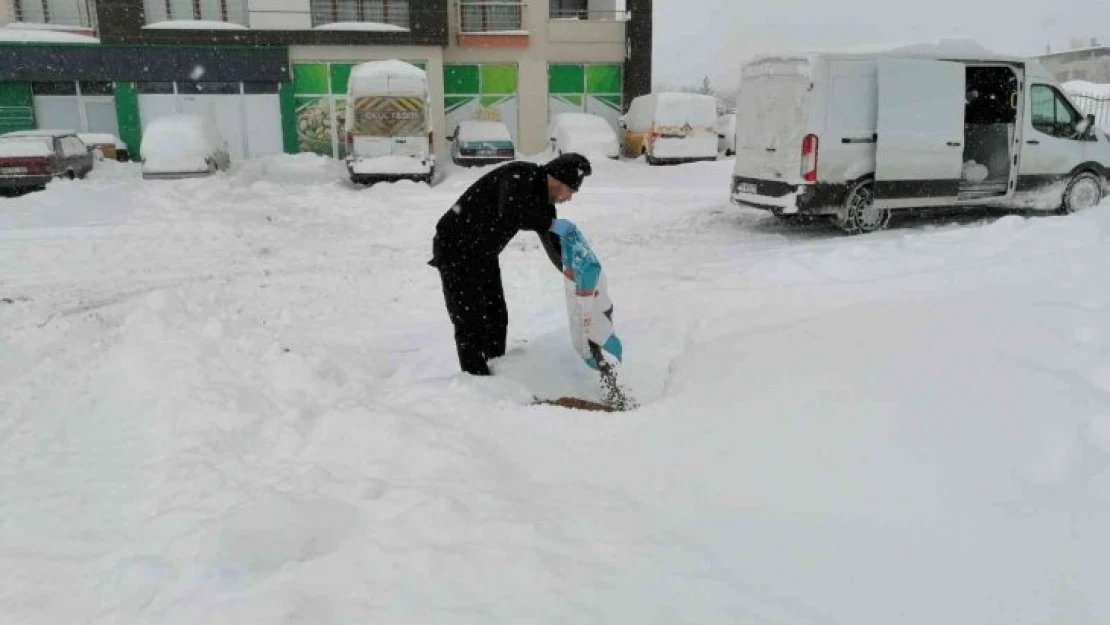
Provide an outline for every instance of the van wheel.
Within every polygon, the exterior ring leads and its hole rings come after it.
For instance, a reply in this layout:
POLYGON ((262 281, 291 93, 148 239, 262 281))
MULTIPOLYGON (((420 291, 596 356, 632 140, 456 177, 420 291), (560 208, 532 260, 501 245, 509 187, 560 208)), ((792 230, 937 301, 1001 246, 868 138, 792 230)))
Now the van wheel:
POLYGON ((1096 206, 1101 201, 1103 193, 1101 182, 1097 176, 1089 172, 1084 172, 1078 174, 1070 180, 1064 192, 1062 205, 1059 210, 1060 214, 1070 214, 1096 206))
POLYGON ((836 225, 848 234, 863 234, 885 229, 889 223, 891 215, 890 210, 878 209, 874 208, 874 185, 872 181, 865 181, 859 183, 851 189, 845 202, 845 207, 833 218, 836 225))

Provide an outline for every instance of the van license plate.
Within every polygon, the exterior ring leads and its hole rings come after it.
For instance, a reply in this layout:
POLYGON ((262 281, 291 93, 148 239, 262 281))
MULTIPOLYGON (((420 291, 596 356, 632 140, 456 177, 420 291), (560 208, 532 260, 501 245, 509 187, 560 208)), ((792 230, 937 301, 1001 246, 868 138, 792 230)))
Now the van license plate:
POLYGON ((7 175, 14 175, 23 174, 27 173, 27 167, 2 167, 0 170, 0 174, 7 175))
POLYGON ((737 192, 749 194, 758 194, 758 188, 756 184, 752 183, 737 183, 737 192))

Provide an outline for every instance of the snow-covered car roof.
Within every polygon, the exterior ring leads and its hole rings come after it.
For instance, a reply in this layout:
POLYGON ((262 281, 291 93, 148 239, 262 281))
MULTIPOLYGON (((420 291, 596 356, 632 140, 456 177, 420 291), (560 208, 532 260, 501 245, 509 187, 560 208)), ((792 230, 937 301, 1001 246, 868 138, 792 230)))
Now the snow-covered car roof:
POLYGON ((222 146, 215 144, 219 137, 214 122, 200 115, 190 114, 174 114, 153 119, 143 133, 141 148, 144 171, 162 172, 199 171, 207 167, 206 159, 222 146))
POLYGON ((49 129, 34 129, 36 130, 13 131, 0 136, 7 137, 54 137, 72 135, 78 134, 73 130, 49 129))
POLYGON ((512 136, 507 126, 501 122, 465 120, 458 124, 459 131, 458 135, 460 140, 471 141, 512 141, 512 136))
POLYGON ((54 153, 53 144, 49 136, 14 136, 10 134, 0 135, 0 157, 42 157, 49 156, 54 153))
POLYGON ((394 59, 383 61, 371 61, 358 64, 353 67, 348 79, 348 93, 353 95, 361 93, 419 93, 427 91, 427 75, 425 71, 407 62, 394 59))

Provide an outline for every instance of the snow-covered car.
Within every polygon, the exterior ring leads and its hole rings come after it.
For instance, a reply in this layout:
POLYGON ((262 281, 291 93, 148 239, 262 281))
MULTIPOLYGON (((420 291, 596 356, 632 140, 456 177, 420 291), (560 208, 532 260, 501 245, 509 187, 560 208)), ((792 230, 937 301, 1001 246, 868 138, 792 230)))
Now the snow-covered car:
POLYGON ((77 135, 89 148, 94 154, 99 151, 99 158, 126 162, 129 158, 129 152, 127 146, 118 136, 108 133, 77 133, 77 135))
POLYGON ((231 164, 227 142, 221 136, 214 122, 205 116, 193 114, 176 114, 153 119, 144 131, 141 144, 142 178, 147 179, 175 179, 205 176, 229 169, 231 164))
POLYGON ((606 119, 597 115, 582 113, 562 113, 555 116, 549 126, 548 136, 551 149, 557 154, 573 152, 583 154, 599 153, 609 158, 619 158, 619 140, 615 131, 606 119))
POLYGON ((12 132, 0 136, 0 189, 11 190, 41 188, 54 178, 84 178, 93 167, 93 157, 86 146, 73 131, 32 130, 12 132))
POLYGON ((737 117, 735 113, 727 113, 718 117, 716 128, 718 135, 718 152, 728 156, 734 156, 736 147, 736 137, 737 117))
POLYGON ((510 131, 504 123, 488 121, 462 121, 448 138, 451 145, 451 156, 454 163, 461 166, 479 166, 510 161, 515 158, 515 148, 510 131))

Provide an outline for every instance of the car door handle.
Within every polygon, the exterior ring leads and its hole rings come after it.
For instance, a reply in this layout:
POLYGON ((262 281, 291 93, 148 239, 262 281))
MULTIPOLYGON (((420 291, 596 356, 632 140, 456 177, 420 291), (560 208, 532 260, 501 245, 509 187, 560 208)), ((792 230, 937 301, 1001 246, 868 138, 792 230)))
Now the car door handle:
POLYGON ((1027 140, 1026 143, 1030 145, 1038 145, 1040 144, 1039 140, 1027 140))
POLYGON ((946 143, 947 146, 952 147, 960 147, 962 143, 953 141, 950 141, 946 143))

